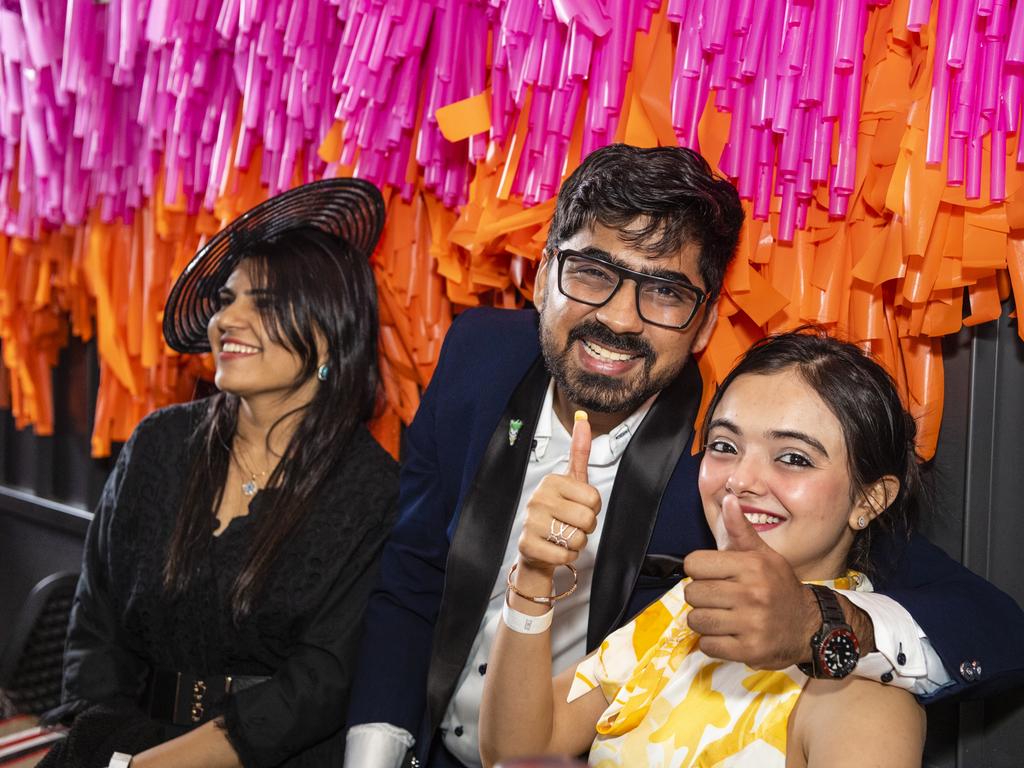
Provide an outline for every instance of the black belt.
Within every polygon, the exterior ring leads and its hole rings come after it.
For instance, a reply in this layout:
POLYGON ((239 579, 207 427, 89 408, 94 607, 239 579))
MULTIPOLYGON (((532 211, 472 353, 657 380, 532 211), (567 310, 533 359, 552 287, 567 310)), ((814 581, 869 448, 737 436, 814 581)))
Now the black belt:
POLYGON ((271 678, 260 676, 208 675, 203 676, 186 673, 163 670, 155 670, 150 677, 145 698, 150 717, 183 726, 194 726, 211 718, 217 712, 227 695, 264 682, 271 678))

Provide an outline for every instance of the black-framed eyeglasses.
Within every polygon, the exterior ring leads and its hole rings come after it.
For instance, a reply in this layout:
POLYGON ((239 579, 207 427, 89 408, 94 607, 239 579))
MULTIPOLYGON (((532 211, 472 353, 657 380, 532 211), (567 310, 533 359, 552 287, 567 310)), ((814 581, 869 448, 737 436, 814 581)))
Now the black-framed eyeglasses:
POLYGON ((626 279, 632 280, 636 287, 636 306, 641 320, 662 327, 681 330, 689 326, 701 305, 708 299, 708 294, 689 283, 651 275, 625 268, 599 258, 568 249, 550 248, 558 263, 558 286, 561 293, 572 300, 595 307, 603 306, 611 300, 626 279))

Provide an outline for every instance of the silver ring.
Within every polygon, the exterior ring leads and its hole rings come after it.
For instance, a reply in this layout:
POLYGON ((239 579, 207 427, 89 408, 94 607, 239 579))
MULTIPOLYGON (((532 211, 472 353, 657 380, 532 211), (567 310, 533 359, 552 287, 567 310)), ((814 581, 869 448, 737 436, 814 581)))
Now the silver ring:
POLYGON ((550 532, 545 540, 569 550, 569 541, 576 532, 578 528, 552 518, 550 526, 550 532), (559 525, 557 532, 555 528, 556 521, 559 525))

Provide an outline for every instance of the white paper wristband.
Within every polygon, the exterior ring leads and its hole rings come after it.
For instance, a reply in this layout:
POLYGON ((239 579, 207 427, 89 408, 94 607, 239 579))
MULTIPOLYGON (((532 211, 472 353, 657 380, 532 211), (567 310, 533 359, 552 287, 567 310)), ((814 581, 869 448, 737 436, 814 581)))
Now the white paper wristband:
POLYGON ((108 768, 129 768, 133 760, 133 756, 125 753, 114 752, 109 762, 108 768))
POLYGON ((510 607, 508 600, 508 594, 506 591, 506 597, 503 605, 502 616, 505 625, 513 631, 522 634, 541 634, 550 628, 553 616, 553 608, 549 608, 545 613, 539 616, 534 616, 523 613, 510 607))

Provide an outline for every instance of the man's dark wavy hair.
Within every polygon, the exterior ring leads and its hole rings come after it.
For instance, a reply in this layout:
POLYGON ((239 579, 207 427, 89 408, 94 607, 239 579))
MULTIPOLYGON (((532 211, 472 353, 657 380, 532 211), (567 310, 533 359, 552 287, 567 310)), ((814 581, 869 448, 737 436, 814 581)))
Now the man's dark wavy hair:
POLYGON ((615 143, 592 152, 561 186, 547 241, 548 247, 556 247, 580 231, 597 223, 620 231, 620 238, 628 245, 657 256, 663 256, 679 251, 687 242, 696 242, 700 248, 699 269, 706 288, 714 297, 719 294, 726 269, 735 252, 744 215, 736 189, 729 181, 715 174, 701 155, 689 149, 678 147, 641 148, 615 143), (628 233, 621 230, 639 217, 643 217, 645 225, 628 233))

